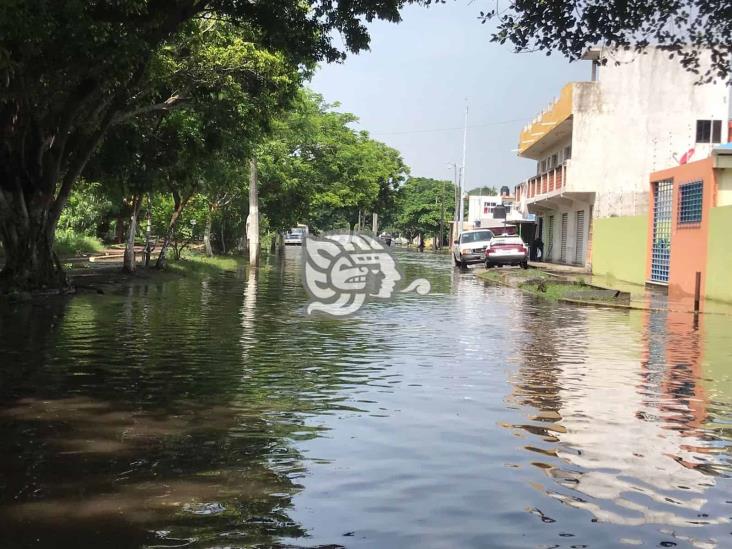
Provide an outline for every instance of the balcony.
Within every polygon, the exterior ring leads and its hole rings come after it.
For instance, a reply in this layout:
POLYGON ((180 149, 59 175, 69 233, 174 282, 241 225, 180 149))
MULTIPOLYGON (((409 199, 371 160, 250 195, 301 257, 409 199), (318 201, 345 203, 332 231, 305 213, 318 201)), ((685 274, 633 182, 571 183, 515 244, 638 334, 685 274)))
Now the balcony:
POLYGON ((530 203, 561 192, 566 185, 567 177, 567 169, 568 163, 566 162, 542 174, 529 178, 521 184, 521 190, 522 196, 525 192, 526 201, 530 203))
POLYGON ((570 83, 563 87, 558 97, 546 109, 521 131, 519 140, 518 151, 519 156, 528 158, 539 159, 551 147, 571 136, 572 127, 573 101, 575 83, 570 83))

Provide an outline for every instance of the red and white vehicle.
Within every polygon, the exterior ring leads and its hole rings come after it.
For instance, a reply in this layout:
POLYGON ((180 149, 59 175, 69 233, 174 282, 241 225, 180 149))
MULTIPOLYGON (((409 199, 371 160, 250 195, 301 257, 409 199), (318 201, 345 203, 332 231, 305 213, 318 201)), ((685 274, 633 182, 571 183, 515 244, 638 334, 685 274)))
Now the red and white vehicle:
POLYGON ((519 265, 524 269, 528 268, 529 249, 519 235, 495 235, 490 241, 485 250, 484 256, 484 260, 486 268, 503 265, 519 265))

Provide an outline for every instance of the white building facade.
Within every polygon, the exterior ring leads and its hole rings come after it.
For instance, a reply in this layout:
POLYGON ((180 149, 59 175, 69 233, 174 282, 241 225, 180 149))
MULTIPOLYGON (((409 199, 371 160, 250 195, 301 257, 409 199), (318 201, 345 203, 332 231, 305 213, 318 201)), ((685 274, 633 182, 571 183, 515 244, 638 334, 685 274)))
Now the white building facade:
POLYGON ((497 195, 468 195, 468 212, 465 221, 470 229, 479 227, 486 228, 502 225, 507 216, 510 220, 513 216, 512 213, 514 210, 514 197, 505 195, 501 196, 497 195))
POLYGON ((592 62, 592 81, 568 83, 557 99, 520 132, 519 156, 536 161, 536 174, 515 187, 517 209, 524 215, 532 213, 538 216, 546 261, 590 266, 592 254, 603 250, 593 249, 593 224, 600 219, 645 215, 648 211, 648 178, 651 172, 689 160, 707 156, 715 144, 727 142, 729 130, 729 90, 724 82, 697 84, 698 76, 685 70, 676 59, 669 59, 666 52, 651 48, 644 54, 595 49, 588 52, 584 58, 592 62))

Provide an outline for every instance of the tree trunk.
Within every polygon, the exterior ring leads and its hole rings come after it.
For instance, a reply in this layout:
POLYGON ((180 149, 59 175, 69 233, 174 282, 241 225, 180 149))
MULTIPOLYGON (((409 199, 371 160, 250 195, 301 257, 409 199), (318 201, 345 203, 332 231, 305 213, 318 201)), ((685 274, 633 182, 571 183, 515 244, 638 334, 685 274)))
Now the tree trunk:
POLYGON ((144 265, 146 269, 149 267, 151 256, 152 249, 151 234, 151 203, 150 194, 148 193, 147 207, 146 216, 146 223, 145 238, 146 240, 144 254, 144 265))
POLYGON ((226 254, 225 232, 225 218, 222 214, 221 219, 221 225, 220 232, 221 236, 220 240, 221 246, 221 251, 222 255, 226 254))
POLYGON ((53 233, 48 226, 26 227, 12 226, 3 220, 0 224, 0 232, 4 234, 8 233, 8 237, 3 236, 2 240, 5 257, 5 264, 0 274, 0 293, 10 290, 28 290, 52 288, 63 289, 69 286, 66 276, 53 249, 53 233))
POLYGON ((249 215, 247 221, 247 230, 249 254, 249 262, 251 266, 257 266, 259 258, 259 225, 258 202, 257 175, 257 164, 256 159, 250 159, 250 166, 249 203, 249 215))
POLYGON ((136 270, 136 260, 134 248, 139 212, 142 201, 142 195, 135 195, 133 199, 132 213, 130 219, 126 241, 123 264, 123 271, 129 273, 134 273, 136 270))
POLYGON ((116 218, 115 231, 115 236, 114 240, 117 244, 124 242, 126 233, 125 228, 125 219, 123 215, 121 215, 116 218))
POLYGON ((11 290, 60 289, 68 288, 69 284, 53 248, 56 223, 58 215, 54 213, 53 198, 39 192, 26 195, 20 187, 13 189, 4 188, 0 184, 0 236, 5 256, 5 263, 0 274, 0 293, 11 290))
POLYGON ((211 208, 209 207, 206 220, 206 224, 204 234, 204 244, 207 257, 213 257, 213 252, 211 244, 212 218, 211 208))
POLYGON ((166 253, 170 245, 171 240, 173 239, 174 233, 178 220, 183 209, 194 193, 191 193, 182 200, 179 191, 173 189, 172 193, 174 200, 174 210, 171 216, 169 223, 168 231, 165 236, 159 255, 156 262, 156 268, 161 269, 165 267, 166 261, 166 253))

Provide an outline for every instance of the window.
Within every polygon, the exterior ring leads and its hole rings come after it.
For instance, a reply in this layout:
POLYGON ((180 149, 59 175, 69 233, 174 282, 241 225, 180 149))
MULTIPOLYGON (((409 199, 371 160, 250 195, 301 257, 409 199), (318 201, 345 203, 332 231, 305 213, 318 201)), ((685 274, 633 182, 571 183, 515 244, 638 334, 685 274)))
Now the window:
POLYGON ((488 214, 492 213, 494 208, 497 204, 496 202, 484 202, 483 208, 483 212, 484 214, 488 214))
POLYGON ((681 185, 679 191, 679 224, 697 224, 701 222, 702 218, 703 190, 703 182, 699 181, 681 185))
POLYGON ((540 173, 542 173, 546 171, 547 165, 547 160, 545 159, 541 161, 541 168, 540 173))
POLYGON ((556 168, 556 167, 558 163, 558 154, 553 154, 551 157, 551 169, 556 168))
POLYGON ((721 143, 721 138, 722 120, 697 120, 696 125, 696 143, 721 143))
POLYGON ((571 145, 564 148, 564 160, 566 160, 571 159, 572 149, 571 145))
POLYGON ((493 236, 493 232, 486 230, 482 231, 467 232, 462 234, 460 239, 460 243, 468 243, 485 241, 489 241, 493 236))

